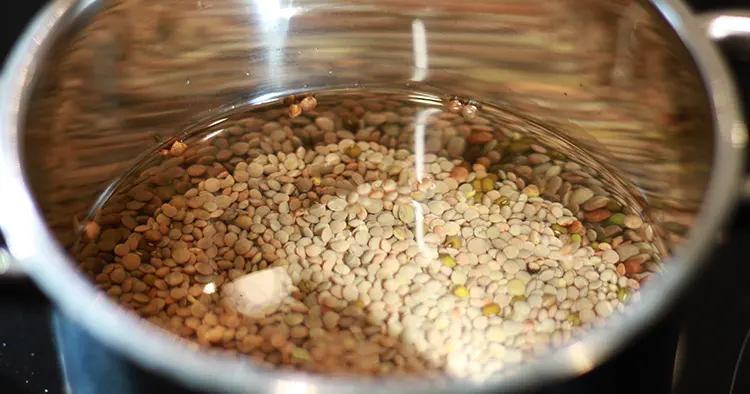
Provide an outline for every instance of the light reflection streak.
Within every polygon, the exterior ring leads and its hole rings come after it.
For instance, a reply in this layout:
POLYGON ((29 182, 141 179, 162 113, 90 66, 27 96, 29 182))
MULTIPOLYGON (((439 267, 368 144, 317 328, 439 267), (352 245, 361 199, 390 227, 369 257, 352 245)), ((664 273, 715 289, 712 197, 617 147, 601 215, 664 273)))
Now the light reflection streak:
POLYGON ((285 68, 284 53, 281 49, 286 47, 286 40, 289 28, 289 20, 300 11, 300 8, 292 6, 293 1, 290 1, 286 4, 282 5, 282 0, 257 0, 253 2, 255 9, 255 14, 259 16, 257 23, 260 27, 262 31, 262 36, 259 41, 265 43, 266 53, 264 61, 266 68, 265 77, 276 86, 280 86, 283 81, 281 71, 285 68))
MULTIPOLYGON (((425 135, 427 119, 434 114, 442 112, 435 108, 420 110, 417 114, 415 121, 414 139, 415 143, 414 147, 415 163, 415 167, 417 182, 420 183, 425 180, 425 135)), ((424 242, 424 230, 423 226, 424 214, 422 207, 418 200, 412 201, 414 208, 416 220, 415 234, 417 243, 419 249, 424 251, 426 246, 424 242)))
POLYGON ((412 203, 414 207, 415 215, 415 234, 417 245, 420 251, 424 252, 426 247, 424 239, 424 213, 421 205, 419 201, 413 200, 412 203))
POLYGON ((208 294, 212 294, 216 291, 216 287, 214 282, 206 284, 203 290, 203 293, 208 294))
POLYGON ((317 394, 318 390, 315 386, 309 383, 302 381, 280 380, 276 384, 275 390, 272 391, 276 394, 317 394))
POLYGON ((580 343, 575 343, 571 345, 571 350, 573 350, 569 353, 573 356, 570 360, 572 365, 578 373, 582 374, 588 372, 593 368, 593 364, 592 360, 588 357, 585 351, 585 347, 580 343))
POLYGON ((415 121, 414 139, 415 141, 414 151, 415 159, 415 168, 417 180, 420 183, 424 181, 425 169, 424 170, 425 146, 425 134, 427 119, 432 115, 440 113, 441 111, 435 108, 420 110, 417 114, 415 121))
POLYGON ((416 82, 423 81, 428 77, 428 56, 426 30, 423 21, 419 19, 415 19, 412 23, 412 32, 414 67, 414 73, 411 80, 416 82))
POLYGON ((219 124, 224 122, 229 119, 225 117, 217 120, 209 124, 207 127, 211 127, 219 124))

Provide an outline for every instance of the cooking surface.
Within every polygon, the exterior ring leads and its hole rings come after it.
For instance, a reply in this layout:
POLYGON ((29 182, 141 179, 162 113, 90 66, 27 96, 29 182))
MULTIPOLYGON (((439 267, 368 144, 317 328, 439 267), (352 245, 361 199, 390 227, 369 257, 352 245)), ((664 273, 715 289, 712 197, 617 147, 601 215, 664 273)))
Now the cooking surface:
MULTIPOLYGON (((750 267, 745 262, 744 245, 750 241, 750 204, 741 208, 730 235, 714 255, 709 269, 690 293, 687 300, 675 314, 653 329, 621 356, 590 374, 561 386, 548 389, 544 394, 601 392, 666 393, 670 390, 678 331, 687 345, 681 349, 680 375, 675 388, 678 393, 728 393, 734 366, 746 333, 750 328, 750 298, 745 290, 745 280, 750 274, 750 267)), ((66 353, 65 367, 73 393, 117 393, 174 391, 166 381, 143 372, 111 355, 108 351, 89 341, 87 336, 69 323, 56 317, 44 296, 30 282, 12 283, 0 280, 0 391, 4 393, 56 393, 65 392, 55 346, 61 346, 66 353), (56 340, 52 328, 53 319, 58 327, 56 340)), ((3 24, 19 31, 41 1, 25 1, 22 7, 3 14, 3 24)), ((735 384, 734 393, 750 393, 750 351, 747 351, 735 384)), ((745 62, 737 61, 732 65, 744 92, 750 92, 750 73, 745 62)), ((744 3, 738 0, 712 1, 711 9, 744 3)), ((3 55, 14 39, 11 35, 0 36, 3 55)), ((699 6, 708 1, 692 1, 699 6)))

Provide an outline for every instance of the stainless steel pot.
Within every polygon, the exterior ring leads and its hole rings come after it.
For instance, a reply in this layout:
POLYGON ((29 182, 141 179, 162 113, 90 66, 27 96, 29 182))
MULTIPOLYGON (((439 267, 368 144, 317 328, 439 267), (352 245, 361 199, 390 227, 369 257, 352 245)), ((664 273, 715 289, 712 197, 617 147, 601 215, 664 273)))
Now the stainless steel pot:
POLYGON ((8 274, 22 272, 32 277, 61 310, 101 340, 147 368, 172 376, 188 385, 234 392, 509 392, 584 373, 610 357, 660 316, 698 273, 739 193, 746 136, 734 86, 713 41, 750 32, 750 18, 739 12, 695 17, 680 1, 580 0, 533 1, 353 0, 231 0, 153 1, 58 0, 49 4, 30 25, 5 66, 1 88, 0 227, 10 250, 0 260, 8 274), (233 100, 240 93, 253 92, 254 97, 272 97, 278 92, 328 86, 356 86, 395 81, 422 82, 489 102, 501 102, 538 121, 561 125, 577 143, 613 166, 624 177, 641 186, 649 218, 660 225, 672 253, 664 274, 651 280, 642 293, 641 304, 592 331, 584 340, 552 353, 509 376, 482 384, 443 382, 437 387, 421 382, 342 380, 260 370, 247 361, 191 350, 115 306, 79 273, 65 249, 74 237, 71 218, 84 212, 99 194, 146 147, 154 130, 167 137, 189 115, 233 100))

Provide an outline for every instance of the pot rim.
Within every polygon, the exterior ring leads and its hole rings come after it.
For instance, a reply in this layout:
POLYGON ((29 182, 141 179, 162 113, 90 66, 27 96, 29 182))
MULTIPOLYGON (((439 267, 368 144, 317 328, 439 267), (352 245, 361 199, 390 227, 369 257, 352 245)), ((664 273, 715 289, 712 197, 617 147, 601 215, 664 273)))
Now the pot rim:
POLYGON ((713 110, 715 148, 712 175, 695 226, 690 232, 689 240, 667 266, 671 274, 660 278, 661 286, 646 286, 642 292, 642 306, 612 317, 603 326, 595 328, 581 341, 547 354, 500 380, 478 384, 451 381, 428 384, 425 380, 415 381, 343 379, 288 372, 272 372, 253 366, 249 361, 205 352, 197 352, 120 308, 93 287, 78 270, 47 228, 26 184, 19 155, 21 127, 40 60, 48 51, 62 28, 71 24, 89 7, 100 0, 58 0, 49 4, 36 16, 10 54, 0 81, 0 185, 0 225, 12 255, 23 265, 24 269, 65 314, 100 340, 147 368, 159 371, 192 386, 239 392, 281 392, 291 390, 309 393, 387 392, 402 391, 433 393, 461 391, 466 392, 499 391, 534 387, 540 384, 585 373, 606 360, 664 313, 696 273, 707 251, 714 245, 718 231, 732 209, 738 195, 743 165, 746 133, 734 84, 716 47, 708 38, 686 6, 675 0, 650 0, 652 4, 681 39, 699 70, 713 110))

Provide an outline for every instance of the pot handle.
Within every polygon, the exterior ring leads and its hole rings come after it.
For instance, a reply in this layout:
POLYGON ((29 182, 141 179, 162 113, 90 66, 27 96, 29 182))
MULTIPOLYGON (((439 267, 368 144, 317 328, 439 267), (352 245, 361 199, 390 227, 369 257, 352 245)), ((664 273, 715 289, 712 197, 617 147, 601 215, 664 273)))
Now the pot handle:
POLYGON ((707 34, 709 38, 716 42, 720 42, 727 38, 736 37, 750 37, 750 11, 740 10, 730 10, 732 11, 714 12, 710 12, 698 14, 697 18, 707 34))
POLYGON ((7 244, 0 233, 0 277, 3 279, 12 278, 10 279, 20 278, 25 276, 21 265, 18 261, 14 259, 7 247, 7 244))
MULTIPOLYGON (((1 232, 0 233, 0 279, 13 279, 25 277, 21 264, 13 258, 10 252, 1 232)), ((8 80, 4 71, 0 76, 0 87, 6 84, 8 80)))
POLYGON ((0 275, 3 279, 8 278, 17 278, 24 277, 25 275, 21 266, 12 256, 0 240, 0 275))
MULTIPOLYGON (((719 43, 727 39, 734 38, 750 38, 750 11, 744 10, 728 10, 724 11, 699 13, 696 17, 710 39, 717 43, 719 43)), ((742 187, 742 194, 745 201, 750 201, 750 177, 747 177, 742 187)))

